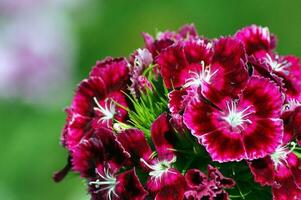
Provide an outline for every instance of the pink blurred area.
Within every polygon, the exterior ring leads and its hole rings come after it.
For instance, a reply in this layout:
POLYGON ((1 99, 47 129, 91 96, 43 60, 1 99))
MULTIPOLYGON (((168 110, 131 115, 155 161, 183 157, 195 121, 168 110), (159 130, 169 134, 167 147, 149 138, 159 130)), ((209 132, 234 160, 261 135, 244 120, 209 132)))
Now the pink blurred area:
POLYGON ((0 97, 5 99, 16 98, 29 103, 45 105, 50 105, 64 100, 64 92, 71 86, 72 69, 76 52, 76 41, 73 34, 70 17, 68 14, 68 9, 73 8, 72 1, 66 0, 20 0, 16 1, 6 0, 0 0, 0 13, 1 18, 0 22, 0 97))

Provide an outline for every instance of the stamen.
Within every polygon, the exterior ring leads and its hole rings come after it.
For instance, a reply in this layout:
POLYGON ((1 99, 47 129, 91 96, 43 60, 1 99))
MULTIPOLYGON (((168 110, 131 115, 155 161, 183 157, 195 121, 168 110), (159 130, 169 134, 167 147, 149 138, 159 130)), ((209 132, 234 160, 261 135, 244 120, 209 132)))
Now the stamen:
POLYGON ((201 61, 202 69, 200 72, 189 71, 189 73, 193 75, 193 76, 187 79, 185 84, 184 87, 195 86, 200 86, 204 84, 204 82, 209 84, 211 83, 210 81, 213 76, 218 72, 218 69, 211 73, 211 69, 210 66, 205 66, 205 65, 204 61, 201 61))
POLYGON ((240 111, 237 110, 237 106, 235 101, 232 100, 231 102, 227 102, 228 115, 221 118, 223 119, 229 123, 232 127, 236 127, 239 126, 244 129, 243 124, 246 123, 252 124, 252 121, 248 119, 245 118, 256 111, 252 110, 250 111, 251 106, 246 107, 244 110, 240 111))
POLYGON ((171 171, 168 170, 171 168, 171 164, 175 162, 176 158, 175 157, 170 161, 164 160, 157 163, 153 165, 148 164, 142 157, 140 160, 140 161, 144 163, 144 164, 153 171, 149 172, 149 175, 154 178, 159 178, 165 173, 175 173, 171 171))
POLYGON ((284 146, 279 146, 276 150, 271 156, 272 162, 273 160, 275 170, 277 170, 279 165, 281 165, 288 164, 286 158, 287 160, 287 155, 291 153, 295 148, 297 144, 294 142, 290 142, 292 143, 289 143, 284 146))
POLYGON ((89 185, 93 185, 99 190, 93 191, 96 193, 100 192, 107 191, 107 196, 109 200, 112 200, 113 195, 115 195, 117 198, 118 196, 115 192, 115 188, 117 184, 116 179, 112 174, 111 175, 108 168, 105 168, 104 171, 104 175, 103 175, 97 171, 99 170, 96 169, 96 172, 101 179, 102 180, 98 179, 95 181, 91 181, 90 180, 89 185), (105 187, 100 187, 103 186, 105 187))
POLYGON ((108 99, 105 100, 105 106, 103 107, 100 105, 96 97, 93 97, 93 99, 97 107, 94 107, 94 110, 100 112, 102 115, 98 121, 98 123, 100 122, 104 123, 106 122, 108 126, 110 121, 112 119, 113 119, 116 112, 116 110, 115 105, 113 101, 108 99), (107 102, 110 101, 109 103, 107 102))
POLYGON ((267 63, 272 69, 273 70, 277 72, 282 72, 286 74, 289 74, 289 72, 287 68, 290 67, 291 64, 287 61, 285 60, 279 63, 278 61, 278 57, 277 55, 274 61, 269 54, 266 54, 266 58, 264 59, 265 63, 267 63))
POLYGON ((292 111, 297 107, 301 106, 301 102, 295 99, 292 99, 288 100, 288 104, 287 102, 284 106, 283 104, 282 111, 283 112, 288 111, 292 111))

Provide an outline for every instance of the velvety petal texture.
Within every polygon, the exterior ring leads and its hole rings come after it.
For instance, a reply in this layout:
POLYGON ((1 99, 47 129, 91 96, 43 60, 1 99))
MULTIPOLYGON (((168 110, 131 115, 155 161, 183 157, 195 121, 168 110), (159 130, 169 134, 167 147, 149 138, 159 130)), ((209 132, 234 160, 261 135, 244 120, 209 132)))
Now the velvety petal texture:
POLYGON ((60 142, 68 152, 68 158, 65 167, 53 175, 54 182, 60 182, 71 170, 85 180, 91 200, 228 200, 237 198, 250 199, 254 198, 280 200, 301 200, 301 64, 298 57, 291 55, 284 56, 276 53, 276 38, 267 27, 252 25, 244 28, 232 35, 211 39, 199 35, 193 24, 186 24, 177 31, 158 32, 154 37, 147 33, 142 33, 145 45, 136 49, 127 57, 112 58, 108 57, 96 63, 87 77, 79 83, 70 106, 65 109, 67 115, 60 142), (250 171, 253 175, 254 179, 250 178, 250 171))
POLYGON ((229 199, 228 193, 223 189, 228 188, 232 188, 236 185, 235 184, 234 180, 230 178, 224 177, 218 169, 209 165, 208 166, 208 175, 204 174, 204 173, 197 169, 191 169, 186 172, 185 177, 187 184, 187 189, 185 193, 185 200, 195 200, 204 199, 221 200, 219 199, 225 200, 229 199))
POLYGON ((95 174, 95 168, 101 165, 105 162, 109 165, 112 170, 117 171, 123 166, 130 157, 130 153, 126 152, 124 148, 111 130, 104 128, 100 128, 95 131, 91 137, 82 140, 80 144, 73 150, 71 154, 72 158, 73 169, 81 174, 82 177, 93 177, 95 174))
POLYGON ((94 130, 100 127, 105 127, 109 128, 112 127, 113 119, 120 121, 124 121, 127 117, 127 111, 120 106, 117 106, 116 102, 124 107, 128 106, 126 98, 123 92, 125 85, 129 79, 128 75, 129 71, 126 60, 122 58, 115 59, 111 58, 106 59, 98 62, 90 74, 89 78, 82 81, 79 85, 76 91, 72 104, 67 110, 68 116, 63 135, 63 141, 69 149, 71 149, 78 144, 85 135, 94 130))
POLYGON ((249 55, 256 53, 263 50, 264 51, 268 52, 275 48, 276 44, 276 39, 274 35, 272 35, 267 27, 263 27, 254 25, 252 25, 239 30, 235 35, 235 37, 243 42, 245 46, 246 50, 249 55))
POLYGON ((283 133, 283 123, 280 117, 283 99, 278 87, 268 79, 256 77, 252 77, 243 91, 239 99, 224 98, 218 105, 218 109, 205 101, 201 100, 191 103, 186 109, 184 113, 184 121, 186 125, 205 147, 210 154, 212 159, 220 162, 233 161, 238 161, 244 159, 252 160, 257 158, 261 158, 275 151, 278 145, 280 145, 283 133))

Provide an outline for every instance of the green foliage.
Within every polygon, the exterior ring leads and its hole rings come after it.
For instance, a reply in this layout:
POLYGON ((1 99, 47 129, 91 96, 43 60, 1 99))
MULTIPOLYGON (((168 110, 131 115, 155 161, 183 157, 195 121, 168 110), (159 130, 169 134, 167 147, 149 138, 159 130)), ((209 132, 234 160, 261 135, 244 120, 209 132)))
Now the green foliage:
POLYGON ((150 129, 151 125, 156 118, 162 113, 167 110, 168 96, 167 98, 168 90, 163 86, 163 82, 161 78, 155 79, 154 75, 150 72, 149 79, 152 86, 152 89, 147 88, 145 92, 138 97, 131 96, 127 94, 127 96, 132 103, 133 109, 128 110, 129 122, 132 126, 141 130, 144 132, 147 138, 150 138, 150 129))

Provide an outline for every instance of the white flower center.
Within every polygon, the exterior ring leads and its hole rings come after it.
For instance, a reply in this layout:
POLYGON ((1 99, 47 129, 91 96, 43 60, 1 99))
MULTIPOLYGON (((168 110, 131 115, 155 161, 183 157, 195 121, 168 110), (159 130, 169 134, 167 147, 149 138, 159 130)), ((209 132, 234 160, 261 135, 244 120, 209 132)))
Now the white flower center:
POLYGON ((266 54, 266 58, 264 60, 272 69, 273 70, 277 72, 282 72, 286 74, 290 73, 289 72, 287 68, 290 67, 291 64, 287 61, 285 60, 281 62, 276 61, 278 60, 278 56, 273 60, 269 54, 266 54))
POLYGON ((233 127, 241 126, 239 127, 243 128, 243 123, 247 123, 251 124, 252 122, 251 120, 247 119, 248 118, 246 117, 255 112, 252 110, 250 111, 251 106, 249 106, 244 109, 240 111, 237 110, 237 106, 235 101, 232 100, 231 102, 227 102, 228 115, 221 118, 223 119, 227 122, 233 127))
POLYGON ((111 119, 113 119, 116 112, 116 108, 114 102, 111 100, 107 99, 106 98, 104 107, 101 106, 98 101, 96 97, 92 98, 97 106, 98 107, 94 107, 94 110, 98 112, 102 115, 98 121, 98 122, 102 122, 102 123, 106 122, 108 124, 111 119), (111 102, 108 102, 109 101, 111 102))
POLYGON ((215 70, 212 74, 210 66, 205 66, 205 65, 204 61, 201 61, 202 69, 199 73, 191 71, 189 71, 193 76, 187 79, 185 84, 184 87, 195 86, 200 86, 204 84, 204 82, 209 84, 211 83, 210 81, 213 76, 219 71, 217 70, 215 70))
POLYGON ((288 154, 292 152, 296 146, 296 144, 295 142, 291 142, 290 144, 288 144, 284 146, 279 146, 271 156, 272 162, 273 160, 275 170, 277 170, 279 165, 282 165, 287 164, 287 160, 286 159, 288 154), (290 149, 289 146, 291 143, 292 146, 290 149))
POLYGON ((172 165, 173 161, 174 163, 176 158, 175 158, 170 161, 164 160, 157 163, 153 165, 148 164, 142 157, 141 159, 139 160, 145 164, 145 165, 151 169, 151 172, 150 170, 149 175, 153 178, 160 178, 163 174, 168 172, 173 173, 168 170, 171 168, 171 163, 172 165))
POLYGON ((104 171, 104 175, 103 175, 96 170, 96 172, 102 180, 98 179, 95 181, 91 181, 90 180, 89 185, 94 185, 97 190, 96 189, 95 193, 106 191, 107 191, 107 196, 109 200, 111 200, 113 195, 115 195, 117 198, 118 196, 115 192, 115 188, 117 184, 116 178, 111 174, 110 174, 108 169, 105 169, 104 171))

